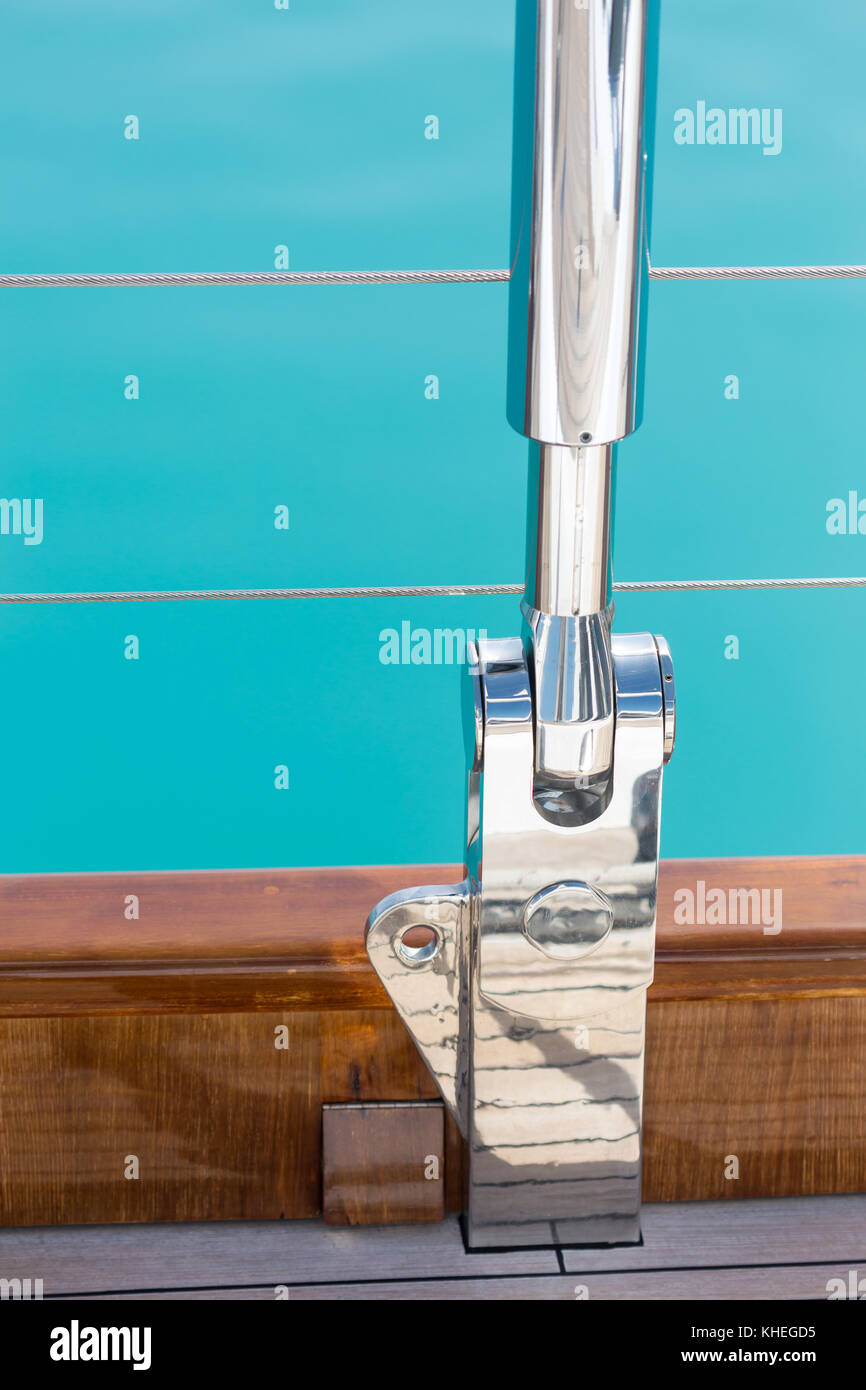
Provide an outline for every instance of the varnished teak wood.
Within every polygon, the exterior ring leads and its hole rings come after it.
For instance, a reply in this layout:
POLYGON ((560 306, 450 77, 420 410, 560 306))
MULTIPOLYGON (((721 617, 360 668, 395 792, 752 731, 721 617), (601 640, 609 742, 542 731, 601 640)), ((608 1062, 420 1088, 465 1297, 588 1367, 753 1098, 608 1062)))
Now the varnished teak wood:
POLYGON ((444 1218, 444 1104, 432 1100, 427 1102, 326 1105, 323 1110, 322 1212, 325 1224, 357 1226, 439 1221, 444 1218))
MULTIPOLYGON (((395 1014, 386 1012, 320 1014, 307 1010, 294 1014, 182 1015, 0 1021, 0 1225, 311 1216, 321 1211, 321 1107, 324 1102, 436 1099, 436 1088, 395 1014), (275 1028, 288 1027, 288 1050, 275 1048, 275 1028), (124 1177, 131 1155, 139 1157, 139 1177, 124 1177)), ((647 1201, 866 1191, 866 999, 826 998, 813 1000, 721 1001, 650 1005, 648 1013, 644 1190, 647 1201), (728 1177, 732 1155, 738 1162, 738 1177, 728 1177)), ((462 1206, 462 1147, 451 1128, 445 1163, 446 1205, 454 1211, 462 1206)))
MULTIPOLYGON (((436 1099, 436 1088, 365 959, 363 919, 376 898, 400 885, 458 877, 457 869, 390 869, 119 876, 0 880, 0 1124, 0 1225, 314 1216, 321 1211, 322 1104, 436 1099), (124 898, 139 896, 140 918, 124 919, 124 898), (284 1028, 289 1047, 277 1047, 275 1030, 284 1028), (125 1177, 135 1156, 139 1176, 125 1177)), ((645 1194, 647 1201, 864 1191, 866 1176, 866 860, 672 862, 662 866, 658 966, 649 1005, 645 1109, 645 1194), (777 937, 754 927, 678 926, 673 920, 673 893, 702 879, 710 887, 782 887, 785 925, 777 937)), ((449 1118, 446 1135, 445 1200, 451 1211, 462 1206, 462 1144, 449 1118)))
MULTIPOLYGON (((416 883, 453 881, 463 876, 457 865, 322 870, 277 870, 0 877, 0 1016, 28 1016, 304 1009, 389 1009, 391 1002, 368 963, 363 942, 363 925, 370 908, 385 894, 416 883), (128 921, 128 899, 136 898, 138 917, 128 921)), ((656 973, 651 995, 654 999, 805 997, 866 993, 866 856, 809 859, 666 861, 661 864, 656 973), (754 887, 782 890, 784 917, 781 934, 768 936, 760 925, 680 925, 675 921, 674 896, 679 888, 694 888, 699 879, 711 888, 754 887)))

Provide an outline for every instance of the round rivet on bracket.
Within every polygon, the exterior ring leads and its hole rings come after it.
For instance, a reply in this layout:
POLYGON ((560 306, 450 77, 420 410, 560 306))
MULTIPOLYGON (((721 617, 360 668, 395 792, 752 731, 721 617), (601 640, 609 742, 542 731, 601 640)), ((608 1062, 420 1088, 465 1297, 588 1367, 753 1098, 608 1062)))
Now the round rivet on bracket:
POLYGON ((594 951, 608 936, 612 928, 614 915, 612 905, 604 894, 586 883, 566 881, 544 888, 528 901, 523 911, 523 931, 528 940, 545 955, 554 960, 573 961, 594 951))

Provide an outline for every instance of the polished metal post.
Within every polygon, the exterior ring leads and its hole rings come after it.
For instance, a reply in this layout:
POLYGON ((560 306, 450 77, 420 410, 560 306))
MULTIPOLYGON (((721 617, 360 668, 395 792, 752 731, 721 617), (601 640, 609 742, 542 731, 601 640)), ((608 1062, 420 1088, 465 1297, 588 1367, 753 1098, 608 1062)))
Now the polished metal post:
POLYGON ((536 0, 533 138, 515 167, 513 273, 511 285, 511 421, 526 436, 553 445, 599 445, 623 438, 637 425, 638 398, 636 368, 644 273, 642 250, 645 193, 644 126, 647 0, 536 0))
MULTIPOLYGON (((515 150, 515 250, 511 300, 510 419, 533 441, 524 639, 484 641, 470 662, 467 874, 460 884, 406 890, 379 903, 368 922, 368 953, 470 1145, 467 1239, 472 1248, 638 1241, 645 1001, 653 967, 661 774, 674 746, 673 674, 667 645, 650 634, 611 635, 610 531, 613 447, 635 424, 644 222, 643 120, 648 0, 532 0, 531 53, 534 67, 527 115, 518 102, 515 150), (520 159, 523 118, 532 128, 520 159)), ((531 0, 518 0, 524 18, 531 0)))
POLYGON ((614 682, 610 640, 613 613, 610 570, 610 530, 612 454, 611 445, 580 447, 542 444, 534 454, 538 467, 529 471, 530 515, 526 588, 522 608, 529 630, 528 655, 532 670, 535 701, 535 796, 539 807, 568 824, 602 810, 610 788, 614 732, 614 682))
POLYGON ((637 352, 642 295, 645 172, 643 126, 647 24, 647 0, 538 0, 535 10, 534 135, 524 158, 515 160, 514 273, 510 290, 511 423, 540 445, 538 476, 530 475, 530 514, 536 501, 538 524, 530 524, 530 572, 523 609, 531 631, 529 650, 537 703, 535 760, 537 801, 551 814, 572 819, 601 811, 608 794, 613 752, 614 684, 610 648, 609 546, 612 444, 634 429, 637 409, 637 352))

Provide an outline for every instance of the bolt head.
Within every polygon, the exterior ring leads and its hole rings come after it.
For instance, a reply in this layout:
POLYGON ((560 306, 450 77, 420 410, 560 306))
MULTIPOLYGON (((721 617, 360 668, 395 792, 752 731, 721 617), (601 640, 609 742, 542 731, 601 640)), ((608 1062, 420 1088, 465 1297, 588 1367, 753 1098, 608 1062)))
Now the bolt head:
POLYGON ((566 881, 544 888, 527 902, 523 915, 523 932, 532 945, 551 960, 573 961, 596 951, 612 930, 614 915, 612 905, 601 891, 584 882, 566 881))

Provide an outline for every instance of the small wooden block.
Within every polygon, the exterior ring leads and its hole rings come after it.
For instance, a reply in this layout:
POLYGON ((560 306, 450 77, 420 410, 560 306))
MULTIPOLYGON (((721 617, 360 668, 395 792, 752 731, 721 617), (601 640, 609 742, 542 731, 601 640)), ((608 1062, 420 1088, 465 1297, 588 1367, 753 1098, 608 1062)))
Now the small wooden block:
POLYGON ((323 1106, 323 1218, 326 1224, 351 1226, 441 1221, 444 1216, 444 1105, 438 1101, 425 1102, 332 1104, 323 1106))

